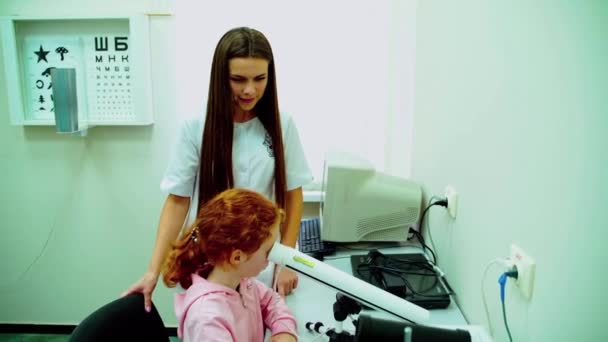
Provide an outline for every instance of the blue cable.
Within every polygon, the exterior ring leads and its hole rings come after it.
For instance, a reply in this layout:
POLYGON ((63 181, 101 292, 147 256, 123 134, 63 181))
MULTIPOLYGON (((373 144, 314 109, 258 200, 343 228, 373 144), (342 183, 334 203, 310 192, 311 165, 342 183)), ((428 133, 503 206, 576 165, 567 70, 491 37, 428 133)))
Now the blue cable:
POLYGON ((506 330, 510 341, 512 342, 512 338, 510 330, 507 321, 505 305, 504 296, 505 298, 505 287, 508 275, 509 276, 517 278, 517 271, 510 271, 508 272, 504 272, 499 278, 498 282, 500 285, 500 296, 502 307, 503 318, 506 330))
POLYGON ((498 281, 500 285, 500 296, 501 302, 503 302, 504 304, 505 290, 505 286, 507 278, 507 273, 505 272, 500 276, 498 281))

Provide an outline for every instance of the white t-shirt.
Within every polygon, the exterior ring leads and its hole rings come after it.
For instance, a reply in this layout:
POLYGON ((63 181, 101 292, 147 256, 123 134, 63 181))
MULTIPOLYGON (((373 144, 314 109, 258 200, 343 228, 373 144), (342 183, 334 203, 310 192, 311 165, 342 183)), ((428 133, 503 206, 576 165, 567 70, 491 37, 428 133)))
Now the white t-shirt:
MULTIPOLYGON (((246 122, 234 124, 232 155, 234 184, 234 188, 244 188, 256 191, 264 195, 268 198, 274 200, 274 156, 270 137, 259 119, 256 117, 246 122)), ((191 203, 186 225, 191 225, 196 217, 196 208, 198 208, 198 177, 200 152, 205 119, 202 117, 185 120, 181 123, 174 149, 160 186, 163 192, 185 197, 191 197, 191 203)), ((291 116, 281 112, 281 123, 285 157, 286 183, 287 190, 292 190, 305 185, 312 181, 312 175, 303 151, 297 129, 291 116)))

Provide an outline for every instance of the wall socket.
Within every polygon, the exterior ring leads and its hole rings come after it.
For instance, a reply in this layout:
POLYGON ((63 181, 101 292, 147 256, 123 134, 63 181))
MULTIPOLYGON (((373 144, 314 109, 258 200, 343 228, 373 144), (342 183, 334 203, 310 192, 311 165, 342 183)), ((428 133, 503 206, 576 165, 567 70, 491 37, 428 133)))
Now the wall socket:
POLYGON ((448 205, 447 209, 449 214, 452 218, 456 218, 457 209, 458 203, 458 194, 452 185, 448 185, 445 190, 444 197, 448 202, 448 205))
POLYGON ((511 262, 514 263, 517 268, 518 273, 518 277, 516 281, 516 284, 523 296, 526 300, 530 300, 533 291, 535 272, 535 261, 522 250, 521 248, 514 244, 512 244, 511 247, 511 255, 510 253, 511 262))

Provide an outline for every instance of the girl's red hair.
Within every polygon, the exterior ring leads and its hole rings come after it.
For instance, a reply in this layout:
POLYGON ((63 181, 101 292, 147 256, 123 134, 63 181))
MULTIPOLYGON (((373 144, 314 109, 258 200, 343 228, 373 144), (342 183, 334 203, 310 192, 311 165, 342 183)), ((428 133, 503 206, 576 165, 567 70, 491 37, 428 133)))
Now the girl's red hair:
POLYGON ((174 287, 179 283, 184 290, 192 285, 191 274, 200 272, 209 267, 228 260, 232 251, 239 249, 247 254, 251 254, 258 250, 264 241, 272 235, 271 228, 277 223, 283 220, 283 211, 274 203, 257 192, 243 189, 229 189, 219 194, 200 207, 195 223, 184 231, 182 235, 174 244, 165 262, 163 276, 164 283, 169 287, 174 287))

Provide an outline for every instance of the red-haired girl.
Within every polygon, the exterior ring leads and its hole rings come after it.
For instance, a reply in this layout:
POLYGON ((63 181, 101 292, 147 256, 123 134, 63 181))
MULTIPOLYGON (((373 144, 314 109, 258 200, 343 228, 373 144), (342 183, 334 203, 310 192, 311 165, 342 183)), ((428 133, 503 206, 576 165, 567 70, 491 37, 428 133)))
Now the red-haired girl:
POLYGON ((168 288, 180 284, 186 291, 175 296, 175 309, 179 320, 178 335, 185 341, 263 341, 265 328, 269 328, 272 333, 272 341, 296 341, 296 321, 281 297, 255 278, 268 264, 267 257, 279 233, 279 227, 284 219, 284 211, 259 193, 243 189, 230 189, 219 194, 203 205, 195 222, 173 246, 166 260, 163 279, 168 288))

